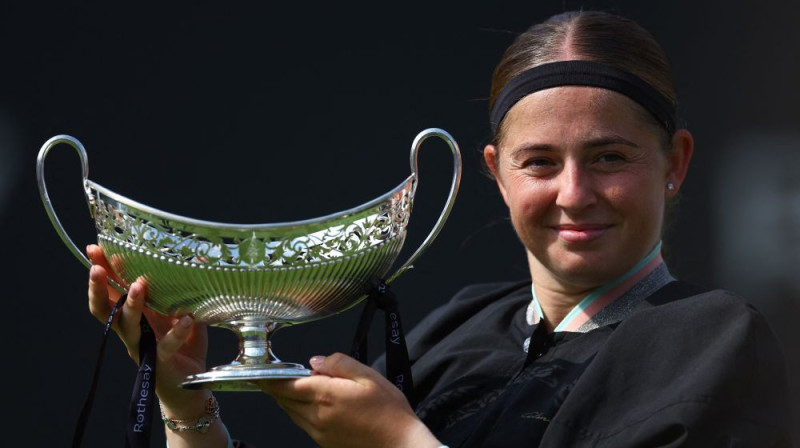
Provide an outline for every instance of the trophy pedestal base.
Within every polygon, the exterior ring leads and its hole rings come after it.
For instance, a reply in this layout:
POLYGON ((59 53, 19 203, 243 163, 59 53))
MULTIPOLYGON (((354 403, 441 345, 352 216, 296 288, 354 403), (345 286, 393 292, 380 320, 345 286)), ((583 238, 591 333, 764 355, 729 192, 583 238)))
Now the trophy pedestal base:
POLYGON ((267 364, 247 366, 243 365, 235 365, 216 367, 207 372, 189 376, 180 386, 185 389, 207 389, 215 391, 262 391, 254 381, 274 379, 287 379, 307 377, 311 375, 311 371, 299 364, 280 362, 267 364))

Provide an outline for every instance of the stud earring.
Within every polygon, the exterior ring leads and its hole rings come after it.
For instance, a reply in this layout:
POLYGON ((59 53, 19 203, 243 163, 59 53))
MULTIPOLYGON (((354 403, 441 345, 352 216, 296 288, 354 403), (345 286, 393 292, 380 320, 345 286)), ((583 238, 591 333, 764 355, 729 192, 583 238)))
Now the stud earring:
POLYGON ((667 185, 667 189, 671 191, 674 191, 675 189, 675 185, 672 183, 668 183, 667 185))

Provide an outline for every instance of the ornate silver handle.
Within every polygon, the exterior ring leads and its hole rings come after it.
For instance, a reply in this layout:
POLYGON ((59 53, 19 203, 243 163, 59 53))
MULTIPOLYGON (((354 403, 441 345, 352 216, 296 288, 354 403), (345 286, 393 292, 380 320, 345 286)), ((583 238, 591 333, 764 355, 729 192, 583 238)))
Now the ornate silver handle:
POLYGON ((460 183, 462 170, 461 156, 459 148, 452 136, 447 132, 438 128, 430 128, 420 132, 413 142, 410 157, 410 162, 412 174, 417 180, 418 158, 418 150, 423 142, 430 137, 438 137, 444 140, 450 148, 453 156, 454 169, 448 198, 442 211, 432 230, 418 248, 400 268, 384 282, 388 285, 400 275, 413 267, 413 263, 419 256, 431 243, 441 230, 452 209, 460 183))
MULTIPOLYGON (((81 161, 83 185, 87 201, 91 210, 93 210, 91 196, 91 192, 87 185, 88 175, 88 161, 86 152, 84 147, 78 140, 71 136, 62 134, 53 137, 45 142, 39 152, 37 159, 37 182, 42 202, 49 218, 59 236, 68 248, 87 268, 91 268, 92 264, 91 262, 76 245, 68 235, 56 214, 48 194, 44 174, 44 165, 45 159, 50 149, 60 144, 65 143, 72 147, 77 151, 81 161)), ((126 289, 115 281, 109 277, 109 283, 117 290, 124 293, 126 289)))

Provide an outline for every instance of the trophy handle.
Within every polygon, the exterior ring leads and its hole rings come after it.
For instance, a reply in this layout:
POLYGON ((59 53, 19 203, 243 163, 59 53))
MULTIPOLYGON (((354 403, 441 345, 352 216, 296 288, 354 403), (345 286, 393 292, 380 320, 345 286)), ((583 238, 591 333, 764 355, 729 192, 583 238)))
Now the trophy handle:
MULTIPOLYGON (((91 189, 87 186, 88 176, 88 163, 86 151, 81 143, 76 139, 68 135, 57 135, 46 141, 40 150, 37 159, 37 182, 42 202, 49 218, 56 231, 69 250, 88 268, 91 268, 92 263, 75 244, 67 234, 55 212, 47 192, 46 182, 44 176, 44 161, 50 149, 62 143, 65 143, 73 147, 78 153, 81 161, 83 184, 92 217, 94 213, 91 189)), ((108 280, 111 285, 120 292, 126 292, 125 288, 109 277, 108 280)))
MULTIPOLYGON (((438 137, 445 141, 450 148, 453 156, 453 175, 448 198, 442 211, 432 230, 418 248, 400 268, 384 282, 388 285, 400 275, 413 267, 413 263, 419 256, 431 243, 441 230, 452 209, 460 184, 462 169, 461 155, 457 143, 449 133, 439 128, 429 128, 420 132, 413 141, 410 156, 410 161, 412 176, 417 180, 418 158, 418 150, 422 143, 430 137, 438 137)), ((416 183, 414 188, 416 191, 416 183)))

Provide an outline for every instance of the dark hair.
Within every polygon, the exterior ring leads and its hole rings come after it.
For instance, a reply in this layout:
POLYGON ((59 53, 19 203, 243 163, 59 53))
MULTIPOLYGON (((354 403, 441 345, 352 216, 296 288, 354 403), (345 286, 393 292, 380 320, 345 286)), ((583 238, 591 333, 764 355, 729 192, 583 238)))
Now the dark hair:
MULTIPOLYGON (((632 20, 602 11, 571 11, 555 15, 543 22, 532 26, 514 40, 504 53, 493 74, 489 100, 490 112, 499 94, 509 82, 524 71, 547 63, 564 60, 588 60, 608 64, 636 75, 652 86, 675 106, 676 100, 666 55, 652 34, 632 20)), ((503 132, 502 123, 492 137, 495 143, 499 142, 503 132)), ((671 135, 665 135, 665 141, 669 141, 671 135)))
MULTIPOLYGON (((677 109, 677 102, 672 80, 670 67, 665 53, 652 34, 633 20, 602 11, 570 11, 555 15, 543 22, 534 25, 518 36, 505 51, 493 74, 489 100, 489 110, 490 114, 499 95, 509 82, 525 71, 544 64, 565 60, 587 60, 607 64, 636 75, 658 91, 677 109)), ((664 228, 668 227, 678 200, 677 196, 666 202, 664 228)), ((670 148, 672 135, 663 127, 663 148, 670 148)), ((503 134, 502 121, 491 139, 494 144, 498 144, 503 134)), ((492 178, 491 170, 485 169, 487 175, 492 178)))

